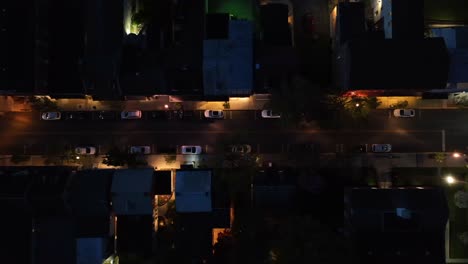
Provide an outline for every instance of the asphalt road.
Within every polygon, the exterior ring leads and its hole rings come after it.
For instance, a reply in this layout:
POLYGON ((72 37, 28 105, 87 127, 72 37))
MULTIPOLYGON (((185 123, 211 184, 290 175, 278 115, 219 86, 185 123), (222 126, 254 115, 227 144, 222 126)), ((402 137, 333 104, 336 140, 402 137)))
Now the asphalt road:
POLYGON ((193 116, 187 119, 177 120, 151 119, 150 113, 144 113, 144 118, 140 120, 120 120, 115 112, 115 120, 100 120, 96 114, 89 113, 86 120, 41 121, 38 113, 10 113, 0 120, 0 154, 22 153, 39 155, 58 152, 65 146, 79 146, 90 145, 98 147, 100 154, 104 153, 113 145, 124 147, 135 145, 150 145, 153 153, 158 153, 167 148, 178 148, 182 145, 199 145, 203 147, 204 153, 211 154, 215 153, 220 149, 220 145, 235 143, 250 144, 253 152, 264 154, 284 153, 297 144, 314 144, 323 152, 349 151, 358 144, 391 143, 394 152, 440 152, 445 144, 446 151, 463 150, 468 146, 468 123, 463 121, 468 119, 468 111, 458 110, 444 110, 417 110, 415 118, 394 118, 389 110, 377 110, 372 113, 367 125, 358 130, 349 129, 340 131, 303 129, 284 129, 280 119, 262 119, 259 111, 225 111, 225 120, 206 120, 200 111, 195 111, 193 116))

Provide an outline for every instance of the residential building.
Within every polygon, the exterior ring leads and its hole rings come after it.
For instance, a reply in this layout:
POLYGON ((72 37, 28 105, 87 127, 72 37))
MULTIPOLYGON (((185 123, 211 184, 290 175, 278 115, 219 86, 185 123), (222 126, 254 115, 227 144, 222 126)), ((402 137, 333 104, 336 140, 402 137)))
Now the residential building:
POLYGON ((366 26, 364 12, 364 4, 361 2, 343 2, 345 3, 340 3, 332 10, 330 22, 330 35, 334 43, 335 49, 343 45, 348 41, 365 37, 366 31, 366 26))
POLYGON ((412 1, 400 0, 372 0, 370 3, 374 24, 376 28, 385 32, 385 38, 390 39, 402 39, 400 40, 410 39, 415 40, 424 38, 424 0, 416 0, 412 1))
POLYGON ((154 195, 154 172, 153 168, 147 168, 145 169, 126 169, 116 170, 114 174, 111 188, 112 200, 112 207, 114 212, 117 216, 124 215, 153 215, 154 195))
POLYGON ((352 90, 368 90, 381 91, 381 94, 392 94, 409 95, 428 90, 445 88, 448 80, 449 58, 443 38, 431 38, 433 39, 413 40, 398 40, 390 39, 378 40, 366 39, 349 41, 343 48, 342 52, 337 57, 338 72, 339 72, 338 78, 339 86, 347 91, 352 90))
POLYGON ((211 212, 212 210, 211 188, 212 170, 176 170, 176 186, 175 190, 176 204, 176 211, 179 213, 206 212, 211 212))
POLYGON ((450 67, 448 79, 448 87, 456 89, 468 89, 468 75, 466 74, 468 71, 468 27, 447 27, 445 28, 435 28, 431 29, 432 37, 440 37, 444 39, 447 47, 450 59, 450 67))
POLYGON ((357 188, 347 189, 345 193, 345 216, 346 232, 352 242, 356 256, 354 263, 438 263, 445 263, 445 231, 448 218, 448 209, 444 189, 427 187, 382 189, 364 187, 366 188, 357 188))
POLYGON ((252 93, 253 85, 253 22, 245 20, 230 20, 228 14, 226 14, 218 19, 212 14, 207 16, 207 27, 207 35, 208 39, 203 40, 203 87, 205 97, 223 97, 227 98, 230 96, 248 96, 252 93), (213 22, 218 28, 221 24, 225 24, 224 28, 217 29, 209 29, 213 26, 213 22))

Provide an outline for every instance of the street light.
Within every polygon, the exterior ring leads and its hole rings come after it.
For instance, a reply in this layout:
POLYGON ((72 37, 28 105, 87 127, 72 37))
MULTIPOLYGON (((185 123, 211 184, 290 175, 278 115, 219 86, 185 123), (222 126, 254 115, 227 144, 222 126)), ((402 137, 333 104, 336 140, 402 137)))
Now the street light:
POLYGON ((164 105, 165 109, 168 109, 169 105, 168 107, 168 104, 166 104, 164 105))
POLYGON ((355 106, 358 107, 361 105, 358 103, 356 103, 355 106))
POLYGON ((455 178, 451 176, 446 176, 448 177, 445 177, 446 182, 449 184, 454 184, 456 182, 455 178))
POLYGON ((79 160, 81 158, 78 156, 76 156, 76 159, 79 160))

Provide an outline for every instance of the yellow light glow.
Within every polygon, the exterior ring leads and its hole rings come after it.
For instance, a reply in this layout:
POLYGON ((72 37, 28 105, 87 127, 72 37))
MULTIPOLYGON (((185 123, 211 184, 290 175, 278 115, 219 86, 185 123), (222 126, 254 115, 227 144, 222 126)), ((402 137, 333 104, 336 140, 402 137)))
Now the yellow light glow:
POLYGON ((452 184, 455 183, 456 180, 451 176, 447 176, 445 179, 448 184, 452 184))

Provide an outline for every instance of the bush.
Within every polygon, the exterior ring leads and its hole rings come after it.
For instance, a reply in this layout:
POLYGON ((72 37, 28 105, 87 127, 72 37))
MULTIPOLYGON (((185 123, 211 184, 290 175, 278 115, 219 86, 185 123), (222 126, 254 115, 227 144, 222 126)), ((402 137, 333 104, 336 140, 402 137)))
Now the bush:
POLYGON ((20 162, 25 162, 30 160, 30 157, 26 155, 23 155, 15 154, 11 156, 10 161, 15 164, 22 163, 20 162))

